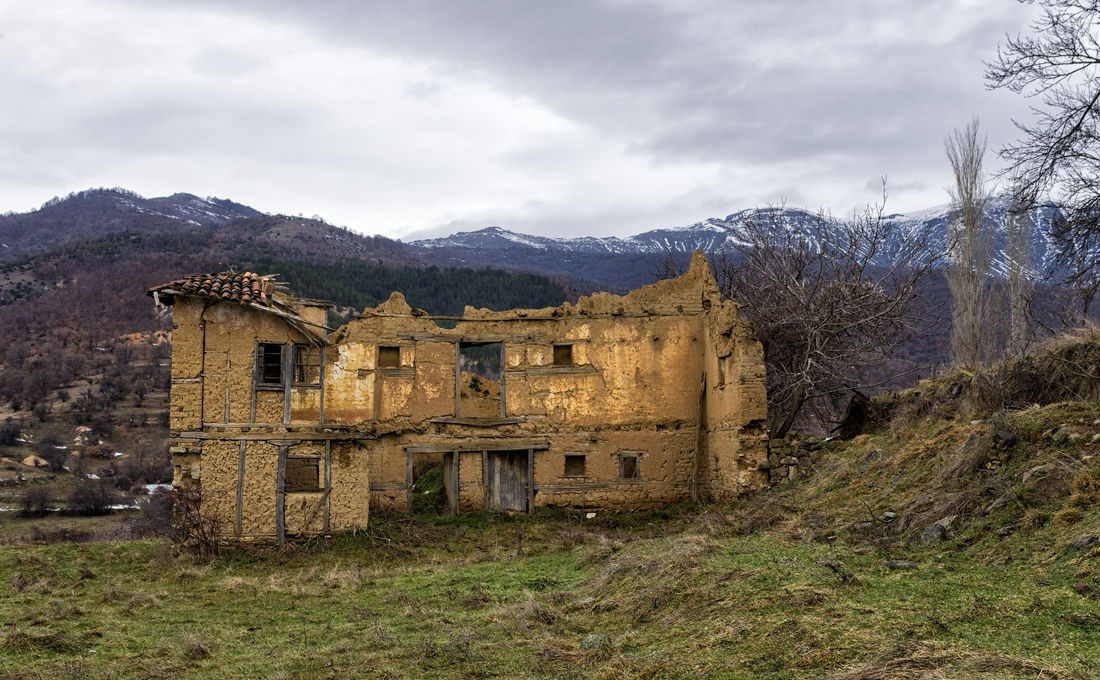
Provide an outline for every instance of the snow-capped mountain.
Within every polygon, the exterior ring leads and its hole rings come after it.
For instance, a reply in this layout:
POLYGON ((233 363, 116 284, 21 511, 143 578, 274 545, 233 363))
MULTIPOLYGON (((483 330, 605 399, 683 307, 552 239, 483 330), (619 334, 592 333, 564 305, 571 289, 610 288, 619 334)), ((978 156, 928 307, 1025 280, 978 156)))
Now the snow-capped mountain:
POLYGON ((23 255, 111 232, 161 230, 182 230, 223 225, 233 220, 261 215, 256 209, 224 199, 202 198, 188 193, 177 193, 166 197, 145 198, 133 192, 117 189, 91 189, 48 200, 40 209, 26 213, 11 213, 0 215, 0 259, 14 259, 23 255))
MULTIPOLYGON (((587 261, 594 256, 630 256, 651 261, 654 255, 687 254, 698 248, 710 253, 727 252, 745 241, 744 228, 748 220, 765 220, 776 228, 799 229, 818 218, 817 214, 798 208, 744 209, 721 218, 711 218, 682 227, 653 229, 630 237, 589 237, 566 239, 516 233, 496 226, 439 238, 414 241, 409 244, 424 258, 442 264, 500 265, 581 276, 599 282, 606 282, 595 263, 587 261), (561 261, 561 266, 550 266, 555 261, 561 261)), ((947 223, 951 207, 943 205, 919 211, 886 215, 883 219, 888 231, 888 239, 909 239, 926 235, 934 252, 945 253, 948 248, 947 223)), ((1002 275, 1006 269, 1003 252, 1008 222, 1010 202, 1006 195, 992 198, 985 217, 993 232, 993 269, 1002 275)), ((1031 240, 1033 269, 1044 272, 1054 253, 1048 232, 1054 213, 1053 208, 1035 211, 1031 240)), ((905 252, 895 243, 884 244, 883 253, 905 252)))

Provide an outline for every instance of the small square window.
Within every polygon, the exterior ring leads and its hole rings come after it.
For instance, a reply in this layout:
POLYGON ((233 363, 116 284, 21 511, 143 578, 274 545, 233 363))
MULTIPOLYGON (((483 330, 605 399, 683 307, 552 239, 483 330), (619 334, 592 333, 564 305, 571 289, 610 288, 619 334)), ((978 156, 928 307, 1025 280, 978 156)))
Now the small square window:
POLYGON ((320 458, 287 458, 284 474, 284 491, 289 492, 311 492, 320 490, 319 480, 320 458))
POLYGON ((635 454, 622 454, 620 457, 620 479, 636 479, 640 478, 638 462, 638 456, 635 454))
POLYGON ((576 477, 585 476, 585 456, 576 454, 566 454, 564 457, 564 471, 563 476, 570 477, 576 477))
POLYGON ((259 343, 258 356, 260 380, 260 384, 267 385, 283 385, 283 352, 285 345, 278 343, 259 343))
POLYGON ((377 364, 379 368, 396 368, 400 367, 400 348, 396 346, 378 346, 378 360, 377 364))
POLYGON ((294 346, 295 358, 295 369, 294 380, 296 384, 320 384, 320 349, 310 345, 298 344, 294 346))
POLYGON ((559 344, 553 346, 553 365, 573 365, 573 345, 569 344, 559 344))

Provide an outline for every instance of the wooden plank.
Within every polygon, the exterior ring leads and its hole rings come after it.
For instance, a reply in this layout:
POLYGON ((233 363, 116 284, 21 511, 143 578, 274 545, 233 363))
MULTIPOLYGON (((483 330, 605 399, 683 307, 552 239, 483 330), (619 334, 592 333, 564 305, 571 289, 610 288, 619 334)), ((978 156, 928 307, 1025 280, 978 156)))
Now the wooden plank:
POLYGON ((240 434, 225 432, 183 432, 177 436, 182 439, 195 440, 240 441, 262 441, 296 443, 303 441, 338 441, 377 440, 378 436, 359 433, 321 433, 299 432, 273 433, 258 433, 240 434))
POLYGON ((259 343, 256 342, 254 348, 254 355, 253 376, 251 397, 250 416, 249 423, 255 423, 256 417, 256 410, 257 390, 260 378, 259 359, 259 343))
POLYGON ((276 510, 276 534, 279 545, 285 544, 286 537, 285 526, 285 469, 289 445, 283 444, 278 446, 277 487, 276 510))
POLYGON ((324 482, 326 491, 324 512, 323 527, 326 534, 330 531, 330 500, 329 493, 331 490, 331 455, 332 443, 330 439, 325 442, 325 477, 324 482))
POLYGON ((412 514, 413 510, 413 495, 414 491, 413 486, 413 454, 407 451, 407 514, 412 514))
POLYGON ((534 453, 533 449, 528 449, 527 454, 527 503, 526 505, 528 514, 534 510, 534 496, 535 492, 534 483, 534 453))
POLYGON ((522 417, 502 417, 498 418, 488 417, 441 417, 428 419, 428 422, 442 424, 451 424, 487 427, 500 425, 517 424, 526 422, 526 419, 522 417))
POLYGON ((444 453, 454 451, 472 452, 481 451, 516 450, 522 451, 527 449, 540 450, 545 450, 549 448, 549 442, 544 440, 512 439, 502 438, 498 440, 486 439, 473 439, 411 444, 404 447, 407 452, 414 453, 444 453))
POLYGON ((242 529, 243 507, 243 489, 245 477, 245 464, 246 442, 241 441, 239 447, 238 476, 236 498, 235 535, 240 536, 242 529))
POLYGON ((500 360, 501 374, 499 386, 500 408, 500 418, 504 420, 507 416, 506 409, 506 373, 504 370, 506 363, 505 343, 502 341, 500 345, 500 360))
POLYGON ((506 370, 505 373, 533 375, 556 374, 594 374, 599 371, 593 366, 589 365, 548 365, 546 366, 532 366, 524 368, 506 370))
POLYGON ((483 449, 481 452, 482 462, 483 505, 483 510, 489 510, 490 493, 488 461, 488 451, 483 449))
POLYGON ((291 399, 291 387, 293 382, 294 356, 293 345, 287 344, 283 344, 283 375, 284 407, 283 420, 284 424, 290 423, 291 399))
POLYGON ((319 423, 324 424, 325 418, 324 414, 326 389, 325 379, 326 365, 326 347, 322 346, 320 349, 320 365, 319 369, 320 373, 319 378, 320 399, 319 418, 319 423))
POLYGON ((456 342, 455 345, 455 407, 454 412, 455 418, 461 418, 461 353, 460 344, 456 342))
POLYGON ((230 390, 229 377, 231 374, 231 352, 227 348, 226 352, 225 387, 225 396, 224 415, 223 419, 226 423, 230 422, 230 390))
MULTIPOLYGON (((315 518, 322 507, 327 507, 330 490, 326 488, 321 497, 308 514, 301 528, 301 532, 307 532, 310 524, 315 518)), ((327 527, 323 530, 327 531, 327 527)))

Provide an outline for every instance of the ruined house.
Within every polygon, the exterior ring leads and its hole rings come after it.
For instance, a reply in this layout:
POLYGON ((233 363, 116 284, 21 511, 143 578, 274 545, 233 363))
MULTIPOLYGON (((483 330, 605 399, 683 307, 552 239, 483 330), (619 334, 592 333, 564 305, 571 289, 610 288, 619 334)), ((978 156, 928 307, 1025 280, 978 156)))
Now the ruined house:
POLYGON ((495 311, 467 307, 462 317, 436 317, 409 306, 399 292, 338 330, 325 328, 327 302, 293 297, 269 277, 234 272, 190 277, 152 288, 148 293, 173 311, 173 344, 170 424, 175 484, 200 486, 204 513, 216 519, 221 536, 266 540, 363 528, 372 510, 407 511, 413 507, 417 469, 426 463, 442 467, 446 513, 488 509, 522 511, 545 506, 622 510, 649 508, 691 498, 732 499, 764 486, 768 481, 763 352, 735 303, 722 299, 704 254, 695 252, 688 273, 622 295, 599 293, 554 308, 495 311))

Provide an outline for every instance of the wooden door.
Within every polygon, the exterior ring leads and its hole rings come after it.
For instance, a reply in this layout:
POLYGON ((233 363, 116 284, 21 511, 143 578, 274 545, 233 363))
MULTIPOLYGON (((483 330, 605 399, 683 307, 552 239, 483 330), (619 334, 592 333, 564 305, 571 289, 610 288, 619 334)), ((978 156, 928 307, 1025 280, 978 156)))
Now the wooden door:
POLYGON ((516 511, 524 512, 528 510, 528 451, 489 451, 487 458, 488 509, 516 511))
POLYGON ((459 510, 459 476, 458 453, 446 453, 443 458, 443 476, 449 514, 458 514, 459 510))

